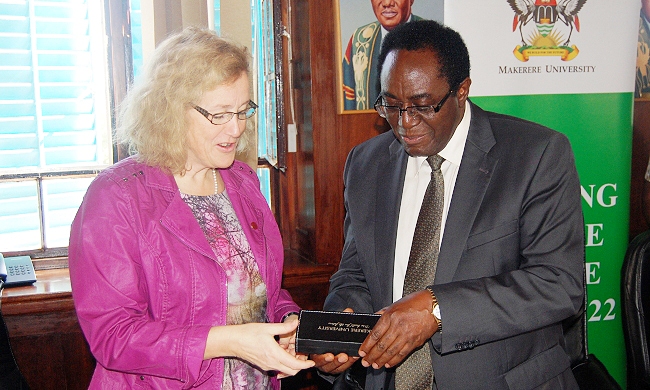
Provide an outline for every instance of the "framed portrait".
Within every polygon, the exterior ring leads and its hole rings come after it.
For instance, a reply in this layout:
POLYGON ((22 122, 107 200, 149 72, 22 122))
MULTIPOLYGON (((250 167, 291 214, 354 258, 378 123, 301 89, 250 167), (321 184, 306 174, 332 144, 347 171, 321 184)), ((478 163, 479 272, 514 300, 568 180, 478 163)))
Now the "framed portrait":
POLYGON ((396 0, 390 3, 390 7, 384 7, 381 0, 335 0, 337 12, 337 64, 339 113, 348 113, 372 112, 379 90, 379 83, 376 64, 383 36, 396 25, 419 19, 430 19, 443 22, 444 0, 396 0))
POLYGON ((650 100, 650 0, 642 0, 642 6, 639 27, 639 31, 637 47, 636 77, 635 86, 635 98, 638 100, 650 100))

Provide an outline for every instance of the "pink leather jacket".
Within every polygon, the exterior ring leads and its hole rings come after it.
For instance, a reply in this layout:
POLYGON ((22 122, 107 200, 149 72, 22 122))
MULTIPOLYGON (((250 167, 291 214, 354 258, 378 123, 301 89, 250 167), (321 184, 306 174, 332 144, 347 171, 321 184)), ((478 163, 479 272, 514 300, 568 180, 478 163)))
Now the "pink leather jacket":
MULTIPOLYGON (((203 360, 208 331, 212 326, 225 324, 227 307, 226 277, 191 210, 181 198, 179 190, 172 176, 156 168, 139 163, 134 158, 127 158, 100 173, 89 188, 72 225, 69 249, 69 262, 73 297, 80 325, 98 363, 90 385, 91 389, 151 388, 158 389, 205 387, 221 389, 224 359, 203 360)), ((221 170, 228 194, 248 240, 267 288, 268 295, 267 316, 269 322, 280 322, 283 316, 299 309, 287 291, 280 289, 283 263, 283 246, 276 222, 260 190, 257 175, 247 164, 236 161, 230 168, 221 170)), ((279 388, 278 380, 272 378, 274 388, 279 388)))

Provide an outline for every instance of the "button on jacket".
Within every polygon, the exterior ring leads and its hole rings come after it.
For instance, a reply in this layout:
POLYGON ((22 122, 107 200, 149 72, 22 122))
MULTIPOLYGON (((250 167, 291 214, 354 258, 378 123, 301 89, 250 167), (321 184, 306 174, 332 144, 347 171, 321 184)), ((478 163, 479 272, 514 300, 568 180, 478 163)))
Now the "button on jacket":
MULTIPOLYGON (((103 171, 90 186, 72 225, 69 250, 70 270, 74 302, 81 327, 98 362, 90 387, 99 389, 150 388, 162 389, 200 387, 221 388, 224 360, 219 358, 204 361, 203 356, 209 330, 212 326, 225 324, 227 308, 226 270, 222 269, 191 210, 182 199, 173 176, 141 163, 130 157, 103 171)), ((255 258, 268 292, 267 318, 269 322, 280 322, 283 316, 299 309, 286 291, 280 288, 283 263, 283 247, 277 224, 259 188, 259 181, 254 171, 244 163, 236 161, 231 167, 220 171, 229 197, 255 258)), ((274 389, 279 387, 278 381, 273 377, 274 389)))

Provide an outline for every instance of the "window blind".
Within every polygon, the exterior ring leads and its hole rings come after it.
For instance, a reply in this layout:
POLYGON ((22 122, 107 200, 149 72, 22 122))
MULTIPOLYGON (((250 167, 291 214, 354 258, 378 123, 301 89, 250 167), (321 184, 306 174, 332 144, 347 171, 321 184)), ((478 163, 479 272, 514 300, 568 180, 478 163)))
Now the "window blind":
POLYGON ((78 176, 79 171, 96 171, 112 163, 112 155, 105 33, 102 1, 96 0, 0 0, 0 251, 14 251, 67 246, 69 226, 91 179, 86 175, 78 176))

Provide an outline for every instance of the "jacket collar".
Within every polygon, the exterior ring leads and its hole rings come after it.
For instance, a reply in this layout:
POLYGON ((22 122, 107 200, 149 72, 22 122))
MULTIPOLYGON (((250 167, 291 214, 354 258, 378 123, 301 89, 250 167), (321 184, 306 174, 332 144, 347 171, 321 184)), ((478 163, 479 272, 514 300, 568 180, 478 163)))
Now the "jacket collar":
MULTIPOLYGON (((142 163, 137 163, 137 169, 133 170, 136 174, 140 171, 144 173, 145 185, 164 191, 174 193, 179 191, 178 186, 172 174, 168 173, 157 167, 153 167, 142 163)), ((236 160, 230 167, 221 169, 220 172, 226 186, 226 188, 240 190, 243 180, 241 173, 255 173, 248 165, 236 160)), ((134 157, 129 157, 129 159, 134 159, 134 157)))

